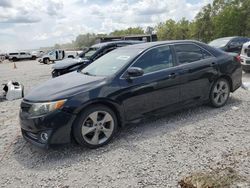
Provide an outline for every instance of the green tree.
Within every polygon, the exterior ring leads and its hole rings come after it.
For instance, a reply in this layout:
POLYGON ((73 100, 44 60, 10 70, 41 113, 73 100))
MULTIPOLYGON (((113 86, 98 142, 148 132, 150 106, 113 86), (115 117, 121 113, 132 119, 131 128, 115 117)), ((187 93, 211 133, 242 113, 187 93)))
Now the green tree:
POLYGON ((136 27, 132 28, 134 27, 129 27, 129 28, 122 30, 116 30, 110 33, 109 35, 112 36, 120 36, 131 35, 144 34, 144 30, 140 27, 136 27))

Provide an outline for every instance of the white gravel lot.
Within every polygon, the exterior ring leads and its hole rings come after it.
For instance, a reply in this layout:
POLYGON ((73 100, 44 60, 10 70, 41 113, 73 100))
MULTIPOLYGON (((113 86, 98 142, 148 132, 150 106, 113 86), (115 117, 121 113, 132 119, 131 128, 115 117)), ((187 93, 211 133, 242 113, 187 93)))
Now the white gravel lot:
MULTIPOLYGON (((153 119, 147 120, 142 123, 125 127, 114 141, 106 146, 95 150, 91 150, 72 144, 46 150, 39 149, 26 142, 21 136, 18 118, 19 105, 21 100, 0 102, 0 187, 124 187, 178 187, 178 181, 194 172, 210 171, 217 168, 232 167, 236 172, 250 180, 250 92, 241 88, 232 94, 225 108, 216 109, 206 106, 195 107, 153 119)), ((51 65, 41 65, 35 61, 16 62, 17 69, 13 69, 13 63, 6 63, 0 64, 0 84, 6 83, 9 79, 23 83, 25 87, 25 93, 33 87, 50 78, 51 65)), ((250 82, 250 76, 245 74, 243 80, 250 82)), ((246 184, 241 187, 250 187, 246 184)))

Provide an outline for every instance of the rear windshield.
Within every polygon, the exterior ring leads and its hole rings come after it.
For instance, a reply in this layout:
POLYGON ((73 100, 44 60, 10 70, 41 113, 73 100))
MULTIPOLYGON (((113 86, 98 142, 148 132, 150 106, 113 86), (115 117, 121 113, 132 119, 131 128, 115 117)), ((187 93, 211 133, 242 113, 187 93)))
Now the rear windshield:
POLYGON ((231 39, 232 38, 220 38, 222 39, 217 39, 210 42, 209 45, 214 47, 218 48, 226 46, 231 39))

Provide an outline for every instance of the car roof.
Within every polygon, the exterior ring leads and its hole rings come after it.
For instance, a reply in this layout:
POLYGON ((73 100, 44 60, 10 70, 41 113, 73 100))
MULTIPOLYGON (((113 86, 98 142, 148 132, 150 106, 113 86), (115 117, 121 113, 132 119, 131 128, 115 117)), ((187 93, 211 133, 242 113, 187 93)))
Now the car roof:
POLYGON ((248 38, 246 37, 236 36, 233 36, 229 37, 225 37, 214 39, 215 40, 226 39, 230 40, 236 38, 248 38))
POLYGON ((99 43, 92 46, 91 47, 101 48, 102 47, 115 44, 123 44, 121 43, 128 44, 134 44, 145 43, 144 41, 130 40, 120 40, 118 41, 114 41, 99 43))
POLYGON ((169 45, 174 44, 189 44, 191 43, 196 44, 212 53, 213 55, 217 57, 224 53, 223 51, 219 50, 208 45, 204 43, 194 40, 168 40, 170 41, 166 41, 148 42, 140 44, 136 44, 127 46, 120 48, 116 49, 119 50, 133 50, 133 49, 141 51, 141 52, 151 48, 167 44, 169 45))
POLYGON ((166 41, 161 41, 153 42, 149 42, 138 44, 136 44, 129 46, 122 47, 122 49, 128 48, 131 49, 142 49, 142 50, 146 49, 160 45, 169 44, 187 43, 200 43, 200 42, 193 40, 170 40, 166 41))

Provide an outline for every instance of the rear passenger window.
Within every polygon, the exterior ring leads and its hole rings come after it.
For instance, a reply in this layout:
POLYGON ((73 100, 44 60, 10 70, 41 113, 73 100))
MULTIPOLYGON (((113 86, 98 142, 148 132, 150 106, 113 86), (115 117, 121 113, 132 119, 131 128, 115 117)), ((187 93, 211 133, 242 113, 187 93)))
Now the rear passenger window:
POLYGON ((175 48, 176 54, 180 64, 189 63, 212 57, 211 54, 197 46, 192 44, 178 44, 180 45, 175 45, 175 48))
POLYGON ((213 57, 210 53, 205 50, 202 49, 203 57, 205 59, 213 57))

